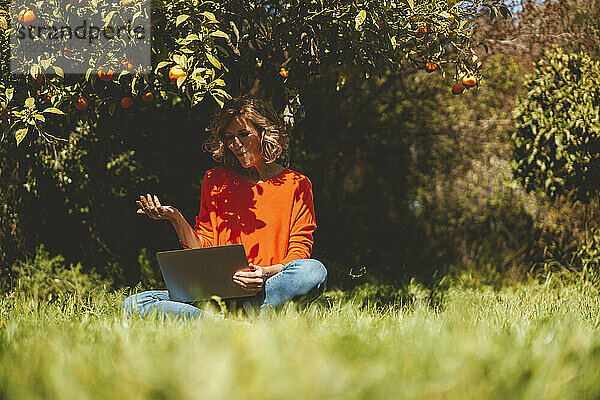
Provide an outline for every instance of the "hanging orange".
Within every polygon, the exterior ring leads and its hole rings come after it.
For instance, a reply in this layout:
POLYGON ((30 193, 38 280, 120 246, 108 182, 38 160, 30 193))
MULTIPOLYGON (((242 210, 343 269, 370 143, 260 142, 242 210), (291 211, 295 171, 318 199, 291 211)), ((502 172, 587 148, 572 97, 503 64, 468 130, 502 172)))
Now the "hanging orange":
POLYGON ((437 68, 439 66, 435 63, 431 62, 427 62, 425 66, 426 71, 432 73, 430 72, 434 72, 437 68))
POLYGON ((186 76, 186 74, 182 67, 178 65, 174 65, 170 70, 169 73, 169 77, 171 81, 175 84, 177 84, 177 81, 179 77, 186 76))
POLYGON ((130 108, 133 104, 133 100, 131 97, 127 96, 125 97, 123 97, 120 101, 121 106, 125 109, 130 108))
POLYGON ((36 18, 36 16, 33 10, 22 10, 19 15, 18 18, 19 22, 26 24, 33 22, 36 18))
POLYGON ((106 70, 102 68, 98 71, 98 77, 102 80, 106 82, 111 81, 114 73, 115 72, 111 69, 106 70))
POLYGON ((477 78, 475 76, 469 75, 462 78, 462 83, 465 87, 470 88, 476 86, 477 82, 477 78))
POLYGON ((143 101, 148 102, 152 102, 154 98, 154 96, 152 92, 146 92, 142 97, 143 101))
POLYGON ((456 82, 452 87, 452 93, 455 95, 462 94, 465 89, 465 88, 462 83, 456 82))
POLYGON ((81 97, 77 97, 75 101, 75 105, 74 105, 77 110, 82 111, 86 109, 88 105, 86 98, 79 96, 81 97))

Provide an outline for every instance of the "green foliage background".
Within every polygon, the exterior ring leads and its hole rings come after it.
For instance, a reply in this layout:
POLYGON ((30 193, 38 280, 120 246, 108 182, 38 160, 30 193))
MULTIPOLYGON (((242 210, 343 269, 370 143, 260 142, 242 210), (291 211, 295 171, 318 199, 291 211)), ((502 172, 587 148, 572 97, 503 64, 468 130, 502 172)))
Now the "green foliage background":
POLYGON ((514 111, 518 128, 513 135, 516 176, 522 180, 528 191, 541 188, 553 197, 566 192, 572 192, 576 198, 586 201, 597 195, 600 182, 600 118, 599 114, 600 102, 600 64, 585 54, 567 53, 557 49, 549 50, 537 64, 535 70, 526 83, 527 95, 514 111))
MULTIPOLYGON (((228 90, 233 94, 254 90, 283 112, 289 97, 298 94, 302 106, 297 114, 290 148, 282 162, 310 176, 314 186, 318 228, 313 256, 328 265, 331 285, 349 286, 368 280, 384 279, 399 282, 415 277, 429 283, 451 271, 466 272, 484 281, 521 279, 552 261, 549 254, 559 257, 581 248, 587 229, 599 209, 593 200, 585 206, 568 198, 569 189, 549 197, 538 184, 523 188, 512 172, 513 145, 511 137, 517 128, 512 112, 538 82, 525 77, 539 57, 556 42, 569 54, 595 42, 593 34, 574 40, 551 40, 539 35, 535 41, 525 30, 547 32, 560 25, 567 33, 576 32, 581 22, 591 26, 599 18, 592 12, 580 13, 583 0, 543 4, 523 2, 516 20, 495 19, 490 25, 487 10, 469 17, 476 28, 473 43, 485 43, 489 49, 470 47, 465 62, 474 68, 471 49, 478 55, 477 73, 485 78, 481 86, 458 97, 450 94, 451 81, 440 73, 426 74, 421 63, 380 64, 376 73, 357 64, 354 39, 363 37, 354 19, 342 18, 350 27, 342 54, 348 63, 328 64, 311 53, 311 41, 294 43, 299 53, 288 52, 302 30, 287 38, 288 56, 279 42, 274 50, 257 22, 266 16, 256 8, 244 24, 235 8, 244 6, 233 2, 230 9, 213 10, 218 23, 232 19, 240 34, 237 50, 219 59, 229 70, 228 90), (305 54, 285 64, 291 75, 287 81, 277 71, 291 54, 305 54)), ((152 86, 158 100, 150 104, 138 101, 127 111, 114 106, 110 118, 88 118, 76 113, 65 119, 49 119, 48 128, 56 129, 69 139, 65 145, 52 143, 31 131, 17 148, 13 136, 6 134, 0 147, 0 258, 3 283, 14 286, 20 273, 8 267, 34 254, 42 242, 50 254, 62 254, 68 262, 99 274, 116 286, 142 282, 150 288, 162 285, 153 252, 180 247, 169 224, 149 221, 135 214, 135 199, 142 193, 158 193, 165 203, 177 206, 191 223, 198 210, 201 177, 214 163, 202 149, 207 124, 218 103, 204 100, 191 107, 186 92, 187 79, 174 85, 164 77, 168 67, 183 60, 165 50, 168 63, 158 68, 152 86)), ((202 29, 206 17, 201 9, 195 20, 156 29, 178 35, 189 29, 202 29)), ((132 79, 107 84, 114 89, 135 91, 132 79)), ((94 103, 88 114, 106 110, 120 97, 110 97, 108 104, 94 103)), ((84 84, 88 91, 102 83, 91 74, 84 84)), ((68 93, 57 97, 56 106, 71 105, 68 93)), ((533 110, 520 105, 522 118, 531 118, 533 110)), ((173 13, 186 3, 176 4, 160 12, 173 13)), ((236 34, 221 23, 231 40, 236 34)), ((43 91, 56 90, 54 83, 42 87, 43 91)), ((576 84, 574 93, 588 93, 576 84)), ((407 50, 416 49, 408 37, 407 50)), ((368 39, 358 47, 369 49, 368 39)), ((332 41, 318 51, 332 48, 332 41)), ((596 65, 591 53, 589 65, 596 65)))

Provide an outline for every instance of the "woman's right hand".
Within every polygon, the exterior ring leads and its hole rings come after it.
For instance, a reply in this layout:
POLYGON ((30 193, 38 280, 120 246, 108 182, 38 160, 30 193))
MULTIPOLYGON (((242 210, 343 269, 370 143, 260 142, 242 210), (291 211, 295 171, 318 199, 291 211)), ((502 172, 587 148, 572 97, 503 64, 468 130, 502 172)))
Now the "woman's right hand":
POLYGON ((178 212, 176 208, 171 206, 163 206, 156 195, 147 194, 146 196, 140 195, 140 200, 136 201, 137 205, 141 208, 137 210, 137 214, 146 214, 149 218, 157 220, 164 219, 172 221, 176 217, 178 212))

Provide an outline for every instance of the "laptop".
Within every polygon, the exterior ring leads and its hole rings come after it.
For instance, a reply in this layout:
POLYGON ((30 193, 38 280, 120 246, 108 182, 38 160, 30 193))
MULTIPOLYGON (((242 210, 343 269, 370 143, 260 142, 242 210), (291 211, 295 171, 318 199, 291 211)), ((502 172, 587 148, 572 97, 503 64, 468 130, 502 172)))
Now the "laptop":
POLYGON ((189 303, 197 301, 208 300, 213 296, 218 296, 222 298, 229 298, 253 296, 250 292, 243 290, 241 286, 233 282, 234 273, 248 267, 248 263, 244 249, 241 244, 230 245, 193 249, 188 249, 158 252, 156 256, 171 300, 189 303))

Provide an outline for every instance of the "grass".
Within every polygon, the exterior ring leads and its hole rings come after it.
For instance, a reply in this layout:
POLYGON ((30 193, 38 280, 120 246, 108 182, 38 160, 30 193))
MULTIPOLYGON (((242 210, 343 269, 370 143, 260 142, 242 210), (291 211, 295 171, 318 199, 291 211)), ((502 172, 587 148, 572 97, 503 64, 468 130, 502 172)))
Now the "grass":
POLYGON ((349 294, 331 291, 307 308, 291 304, 273 314, 249 320, 247 325, 238 323, 240 316, 228 314, 230 321, 207 320, 183 322, 121 317, 118 306, 126 296, 121 292, 111 293, 99 289, 86 296, 68 295, 47 304, 14 291, 0 296, 0 399, 282 399, 391 399, 596 399, 600 397, 600 295, 597 287, 589 283, 550 280, 543 284, 534 283, 499 290, 450 287, 432 307, 428 292, 414 283, 396 297, 402 301, 375 306, 380 287, 364 286, 349 294))

